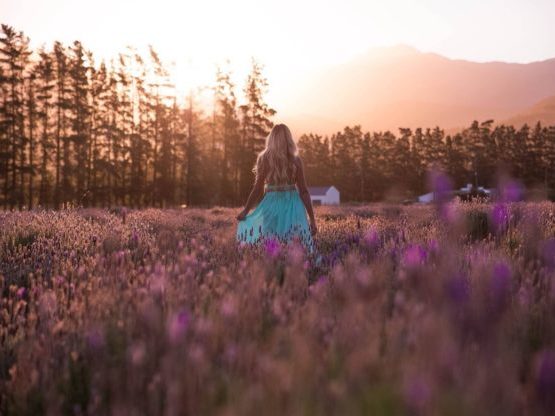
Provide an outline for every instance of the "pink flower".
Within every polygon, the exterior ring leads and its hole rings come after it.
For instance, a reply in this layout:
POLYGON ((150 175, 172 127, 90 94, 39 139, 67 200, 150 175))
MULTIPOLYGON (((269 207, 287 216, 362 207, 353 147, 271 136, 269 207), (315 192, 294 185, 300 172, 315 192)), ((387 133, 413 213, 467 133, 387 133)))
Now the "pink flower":
POLYGON ((227 295, 221 304, 220 310, 221 312, 224 317, 231 317, 235 315, 237 311, 237 302, 234 296, 230 295, 227 295))
POLYGON ((410 268, 414 268, 419 266, 424 263, 427 257, 426 250, 422 247, 418 245, 412 245, 405 250, 403 258, 403 262, 406 266, 410 268))
POLYGON ((131 362, 135 365, 139 365, 143 363, 146 355, 146 349, 143 343, 136 343, 132 345, 131 345, 128 352, 131 362))
POLYGON ((185 309, 181 309, 181 310, 170 317, 168 327, 168 335, 170 342, 175 344, 180 341, 186 332, 189 326, 190 320, 190 314, 185 309))
POLYGON ((380 238, 378 232, 374 229, 370 229, 365 232, 363 237, 362 240, 363 245, 371 249, 374 249, 378 247, 380 242, 380 238))

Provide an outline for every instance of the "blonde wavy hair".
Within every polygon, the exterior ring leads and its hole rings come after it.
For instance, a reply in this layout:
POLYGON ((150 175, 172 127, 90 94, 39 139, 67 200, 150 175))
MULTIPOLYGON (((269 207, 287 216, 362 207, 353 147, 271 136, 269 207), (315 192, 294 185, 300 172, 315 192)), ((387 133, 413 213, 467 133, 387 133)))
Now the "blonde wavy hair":
POLYGON ((290 180, 295 177, 296 169, 295 158, 297 154, 297 148, 292 136, 290 129, 284 124, 275 124, 266 139, 266 145, 264 150, 259 153, 255 167, 254 166, 253 171, 257 176, 264 168, 266 172, 266 179, 269 184, 288 184, 290 180))

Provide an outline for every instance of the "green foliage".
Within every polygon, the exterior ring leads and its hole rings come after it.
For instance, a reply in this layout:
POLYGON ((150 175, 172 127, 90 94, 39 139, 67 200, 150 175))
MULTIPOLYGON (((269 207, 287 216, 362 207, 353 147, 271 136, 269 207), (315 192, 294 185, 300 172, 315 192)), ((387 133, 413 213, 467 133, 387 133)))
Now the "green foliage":
MULTIPOLYGON (((68 46, 56 41, 49 49, 31 50, 28 38, 8 25, 2 25, 0 41, 0 204, 5 209, 36 207, 105 206, 162 207, 214 205, 236 206, 246 201, 254 179, 252 169, 273 123, 276 112, 265 100, 269 87, 262 64, 253 59, 250 70, 239 95, 231 71, 223 66, 218 68, 214 85, 190 90, 183 104, 171 79, 169 66, 152 47, 146 57, 130 47, 108 63, 97 63, 92 53, 78 41, 68 46), (201 108, 201 91, 213 89, 213 109, 201 108)), ((398 132, 365 132, 360 125, 347 126, 341 131, 325 136, 306 133, 297 138, 309 185, 336 185, 343 201, 407 201, 427 191, 426 174, 431 168, 440 168, 450 176, 457 187, 471 183, 488 187, 495 187, 499 168, 521 180, 526 187, 542 187, 551 199, 555 199, 555 127, 494 125, 489 119, 481 123, 475 121, 461 132, 451 135, 440 128, 400 128, 398 132)))

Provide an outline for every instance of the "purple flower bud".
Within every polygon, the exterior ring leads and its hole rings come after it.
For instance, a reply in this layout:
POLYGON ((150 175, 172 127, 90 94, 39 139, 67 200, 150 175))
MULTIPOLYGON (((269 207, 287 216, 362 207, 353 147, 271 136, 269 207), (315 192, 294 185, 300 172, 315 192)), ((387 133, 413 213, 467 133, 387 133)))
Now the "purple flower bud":
POLYGON ((495 204, 490 214, 491 221, 495 232, 502 232, 506 230, 508 226, 509 220, 509 213, 508 209, 506 205, 502 203, 497 203, 499 204, 495 204))
POLYGON ((26 288, 25 287, 21 287, 17 290, 16 294, 19 299, 21 299, 25 296, 26 292, 26 288))
POLYGON ((429 241, 427 245, 428 253, 431 255, 436 255, 439 253, 439 249, 440 249, 438 241, 434 239, 433 239, 429 241))
POLYGON ((230 295, 227 296, 227 297, 223 299, 220 306, 220 310, 223 316, 227 318, 233 317, 237 312, 238 307, 236 298, 230 295))
POLYGON ((378 247, 380 242, 380 238, 378 232, 374 229, 370 229, 365 232, 363 237, 362 240, 362 244, 367 247, 373 249, 378 247))
POLYGON ((403 257, 403 261, 404 265, 410 268, 414 268, 419 266, 424 263, 427 257, 426 250, 422 247, 418 245, 412 245, 407 248, 404 253, 403 257))
POLYGON ((279 255, 280 251, 280 245, 278 240, 274 238, 270 238, 265 241, 264 246, 266 255, 272 259, 274 259, 279 255))
POLYGON ((168 336, 171 343, 177 343, 182 337, 185 333, 189 325, 190 321, 190 316, 188 312, 184 308, 170 317, 168 325, 168 336))

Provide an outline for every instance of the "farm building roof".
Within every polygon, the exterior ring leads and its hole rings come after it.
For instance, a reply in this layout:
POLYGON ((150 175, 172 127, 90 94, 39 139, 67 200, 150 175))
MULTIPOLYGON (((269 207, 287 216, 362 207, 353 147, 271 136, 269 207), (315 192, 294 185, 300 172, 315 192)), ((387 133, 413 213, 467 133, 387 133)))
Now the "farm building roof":
POLYGON ((309 187, 309 191, 310 195, 315 196, 322 196, 326 195, 327 191, 333 186, 322 186, 320 187, 309 187))

